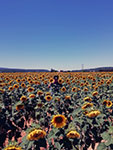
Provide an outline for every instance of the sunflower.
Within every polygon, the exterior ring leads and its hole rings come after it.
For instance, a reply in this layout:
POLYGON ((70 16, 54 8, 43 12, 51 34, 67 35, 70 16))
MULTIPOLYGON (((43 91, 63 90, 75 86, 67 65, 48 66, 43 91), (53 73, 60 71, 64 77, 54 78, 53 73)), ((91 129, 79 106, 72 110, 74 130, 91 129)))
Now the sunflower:
POLYGON ((77 92, 77 87, 73 87, 72 90, 72 92, 77 92))
POLYGON ((19 85, 18 84, 14 84, 13 87, 13 88, 18 89, 19 87, 19 85))
POLYGON ((106 83, 107 85, 111 84, 112 81, 111 80, 107 80, 106 83))
POLYGON ((31 79, 29 78, 27 78, 28 83, 31 79))
POLYGON ((46 92, 46 95, 51 95, 51 92, 46 92))
POLYGON ((30 92, 34 91, 34 88, 30 87, 28 87, 27 91, 30 92))
POLYGON ((103 105, 105 105, 107 107, 111 107, 112 106, 112 102, 109 100, 105 100, 103 101, 103 105))
POLYGON ((103 106, 104 104, 106 107, 107 103, 107 100, 104 100, 103 102, 103 106))
POLYGON ((0 80, 0 84, 1 83, 4 81, 0 80))
POLYGON ((51 101, 52 100, 52 96, 50 95, 46 95, 45 98, 47 101, 51 101))
POLYGON ((83 111, 85 109, 93 106, 93 103, 87 103, 83 105, 82 107, 83 111))
POLYGON ((19 79, 17 79, 16 82, 18 82, 18 83, 22 81, 19 79))
POLYGON ((12 86, 9 86, 8 90, 11 91, 14 89, 12 86))
POLYGON ((35 98, 35 94, 31 94, 30 93, 29 98, 35 98))
POLYGON ((44 93, 42 92, 44 91, 40 90, 36 93, 40 96, 44 93))
POLYGON ((79 88, 77 88, 77 92, 80 91, 82 90, 79 88))
POLYGON ((80 83, 80 86, 83 87, 84 85, 84 83, 80 83))
POLYGON ((27 99, 27 97, 23 95, 24 96, 21 96, 20 100, 22 101, 26 101, 27 99))
POLYGON ((83 90, 86 92, 87 90, 88 92, 88 88, 85 87, 83 90))
POLYGON ((27 79, 23 78, 22 81, 25 81, 27 79))
POLYGON ((44 138, 46 136, 46 132, 43 130, 39 129, 35 129, 33 130, 27 135, 27 139, 31 141, 32 140, 39 140, 40 138, 44 138))
POLYGON ((94 89, 97 90, 98 88, 98 86, 95 86, 94 89))
POLYGON ((67 79, 66 82, 68 84, 70 84, 70 79, 67 79))
POLYGON ((61 92, 65 92, 66 90, 67 89, 63 86, 61 89, 61 92))
POLYGON ((24 88, 26 87, 25 83, 21 83, 21 87, 24 88))
POLYGON ((100 112, 99 110, 93 110, 86 114, 86 116, 89 116, 87 117, 92 118, 97 116, 101 113, 100 112))
POLYGON ((35 81, 31 80, 27 82, 29 82, 29 84, 33 84, 34 82, 35 81))
POLYGON ((83 113, 84 115, 88 114, 88 111, 86 109, 83 113))
POLYGON ((70 95, 66 95, 68 96, 65 96, 65 100, 71 100, 71 96, 70 95))
POLYGON ((50 83, 53 83, 54 81, 53 77, 52 79, 51 77, 49 80, 50 83))
POLYGON ((22 150, 22 148, 20 147, 14 146, 12 145, 7 147, 3 150, 22 150))
POLYGON ((1 82, 0 87, 3 87, 5 85, 2 83, 1 82))
POLYGON ((69 138, 80 138, 80 135, 76 130, 72 131, 74 130, 70 131, 65 135, 69 138))
POLYGON ((45 86, 48 82, 46 79, 44 82, 45 86))
POLYGON ((98 95, 98 91, 94 91, 92 94, 92 96, 94 96, 98 95))
POLYGON ((11 85, 13 81, 11 81, 7 83, 9 84, 10 85, 11 85))
POLYGON ((63 82, 63 81, 60 77, 58 80, 59 85, 60 84, 64 83, 63 82))
POLYGON ((34 81, 35 86, 36 85, 40 85, 40 82, 38 81, 34 81))
POLYGON ((54 115, 51 122, 53 126, 55 126, 57 128, 61 128, 65 126, 66 124, 67 118, 63 115, 59 115, 61 114, 57 115, 54 115))
POLYGON ((87 97, 84 98, 84 101, 89 101, 89 102, 93 100, 91 98, 87 96, 87 97))
POLYGON ((5 92, 5 90, 1 88, 0 87, 0 92, 3 93, 5 92))
POLYGON ((18 111, 22 109, 24 109, 24 105, 22 104, 20 104, 16 106, 16 110, 18 111))
POLYGON ((44 104, 43 103, 39 103, 36 105, 40 108, 43 107, 44 104))

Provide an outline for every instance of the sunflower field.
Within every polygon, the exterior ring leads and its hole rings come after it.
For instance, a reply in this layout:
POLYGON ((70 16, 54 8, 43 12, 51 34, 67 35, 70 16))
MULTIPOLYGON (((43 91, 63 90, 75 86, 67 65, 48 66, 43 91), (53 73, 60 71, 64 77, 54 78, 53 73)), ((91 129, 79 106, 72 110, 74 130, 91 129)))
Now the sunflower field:
POLYGON ((113 85, 113 73, 111 72, 48 72, 35 72, 33 73, 29 72, 27 73, 0 73, 0 149, 3 150, 113 150, 113 85), (59 86, 54 85, 54 76, 58 74, 58 83, 61 85, 59 86), (53 86, 49 86, 52 84, 53 82, 53 86))

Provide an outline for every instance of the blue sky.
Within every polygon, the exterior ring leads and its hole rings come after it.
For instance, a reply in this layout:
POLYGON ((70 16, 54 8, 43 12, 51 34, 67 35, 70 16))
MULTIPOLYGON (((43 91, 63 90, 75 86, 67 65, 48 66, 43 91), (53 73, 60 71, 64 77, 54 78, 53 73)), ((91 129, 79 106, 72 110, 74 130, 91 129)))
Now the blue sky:
POLYGON ((80 69, 82 64, 84 64, 84 68, 91 68, 105 66, 113 66, 113 0, 49 0, 1 0, 0 3, 0 67, 23 68, 38 68, 49 69, 54 68, 59 70, 62 69, 66 70, 71 69, 80 69))

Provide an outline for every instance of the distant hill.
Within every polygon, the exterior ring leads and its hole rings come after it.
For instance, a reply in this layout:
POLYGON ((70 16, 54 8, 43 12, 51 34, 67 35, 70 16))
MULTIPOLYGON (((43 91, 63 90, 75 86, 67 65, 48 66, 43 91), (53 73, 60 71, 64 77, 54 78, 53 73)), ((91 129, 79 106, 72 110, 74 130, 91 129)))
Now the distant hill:
POLYGON ((100 67, 98 68, 93 68, 80 70, 72 70, 72 72, 113 72, 113 67, 100 67))
MULTIPOLYGON (((0 70, 0 72, 58 72, 57 70, 53 69, 49 70, 45 69, 23 69, 9 68, 5 68, 1 67, 0 70)), ((70 70, 66 71, 62 70, 60 72, 113 72, 113 67, 100 67, 98 68, 94 68, 79 70, 70 70)))
POLYGON ((23 69, 9 68, 2 68, 1 66, 0 71, 1 72, 49 72, 49 70, 45 69, 23 69))

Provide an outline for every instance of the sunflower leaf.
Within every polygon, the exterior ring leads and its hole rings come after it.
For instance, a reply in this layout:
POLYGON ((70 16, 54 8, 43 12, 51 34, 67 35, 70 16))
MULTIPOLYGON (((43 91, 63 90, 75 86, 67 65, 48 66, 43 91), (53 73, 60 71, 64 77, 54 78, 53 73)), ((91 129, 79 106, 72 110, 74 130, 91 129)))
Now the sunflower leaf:
POLYGON ((101 143, 97 146, 97 150, 107 150, 107 148, 105 144, 103 143, 101 143))
POLYGON ((60 146, 59 142, 55 142, 55 147, 59 150, 61 150, 61 144, 60 146))

